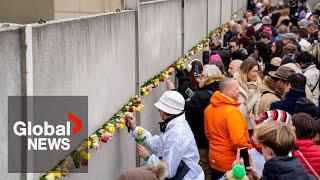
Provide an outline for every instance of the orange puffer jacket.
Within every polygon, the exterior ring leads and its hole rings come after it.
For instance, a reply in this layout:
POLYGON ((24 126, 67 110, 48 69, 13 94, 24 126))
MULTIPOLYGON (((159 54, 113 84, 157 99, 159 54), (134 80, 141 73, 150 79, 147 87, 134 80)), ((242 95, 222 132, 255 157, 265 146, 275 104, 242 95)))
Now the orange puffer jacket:
POLYGON ((210 167, 216 170, 220 171, 225 172, 232 169, 232 164, 236 158, 237 148, 242 148, 244 147, 251 148, 251 145, 249 139, 248 127, 244 118, 240 111, 236 107, 240 105, 237 101, 224 95, 218 91, 216 91, 211 98, 209 106, 206 109, 204 113, 205 127, 205 132, 207 137, 209 141, 210 148, 209 149, 209 155, 210 167))

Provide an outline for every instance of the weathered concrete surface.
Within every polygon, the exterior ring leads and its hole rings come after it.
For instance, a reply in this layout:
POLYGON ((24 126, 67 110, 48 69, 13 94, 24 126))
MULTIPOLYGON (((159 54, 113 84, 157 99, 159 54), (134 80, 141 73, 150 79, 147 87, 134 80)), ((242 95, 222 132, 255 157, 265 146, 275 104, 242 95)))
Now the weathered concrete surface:
MULTIPOLYGON (((33 87, 34 95, 89 95, 89 132, 93 132, 117 111, 131 96, 136 94, 135 90, 147 80, 169 65, 176 59, 182 56, 183 52, 187 50, 204 38, 209 31, 220 25, 220 10, 221 12, 222 25, 231 19, 231 1, 215 0, 209 0, 209 8, 205 0, 185 0, 185 11, 182 10, 182 0, 163 0, 143 3, 139 9, 138 22, 135 20, 135 11, 128 11, 112 14, 102 14, 76 19, 61 21, 53 21, 43 25, 33 25, 33 37, 32 41, 33 55, 33 87), (140 35, 137 43, 136 39, 136 34, 140 35), (185 37, 184 43, 182 37, 183 32, 185 37), (138 42, 139 46, 139 52, 136 48, 138 42), (137 79, 140 84, 135 84, 137 79), (222 8, 218 6, 220 1, 222 8)), ((110 144, 103 145, 99 151, 91 151, 92 159, 89 163, 89 174, 72 174, 65 179, 115 179, 123 171, 136 165, 135 141, 125 131, 116 135, 110 144)), ((24 60, 21 56, 20 44, 21 40, 17 30, 0 32, 0 64, 5 71, 1 71, 0 84, 3 89, 0 100, 1 122, 6 123, 7 104, 5 98, 9 95, 20 95, 21 83, 20 61, 24 60)), ((151 92, 149 96, 142 98, 145 108, 141 115, 141 125, 155 134, 159 133, 159 114, 153 105, 165 90, 166 86, 163 82, 160 87, 151 92)), ((19 174, 6 174, 7 161, 2 161, 0 179, 19 179, 19 174)), ((0 149, 0 155, 6 153, 6 143, 7 133, 5 128, 1 137, 3 149, 0 149)), ((38 178, 40 174, 34 174, 34 179, 38 178)), ((237 7, 241 8, 238 0, 237 7)), ((200 53, 195 57, 201 57, 200 53)))
POLYGON ((238 0, 232 0, 232 13, 237 12, 238 8, 238 0))
MULTIPOLYGON (((0 30, 0 68, 1 66, 0 75, 0 85, 1 89, 0 94, 0 122, 1 126, 0 135, 0 179, 4 179, 13 180, 20 179, 20 174, 8 174, 8 160, 10 160, 10 157, 8 157, 8 131, 7 127, 8 119, 8 96, 17 96, 21 95, 21 64, 20 66, 21 55, 20 36, 18 28, 8 28, 9 30, 0 30)), ((10 151, 15 151, 19 154, 17 149, 10 149, 10 151)))
POLYGON ((221 12, 222 10, 221 23, 223 24, 227 23, 231 18, 232 10, 232 1, 230 0, 222 0, 222 5, 221 12))
MULTIPOLYGON (((128 12, 109 14, 84 18, 61 22, 56 21, 42 26, 35 25, 33 29, 33 55, 34 95, 57 95, 74 96, 81 95, 88 96, 89 102, 89 133, 93 132, 111 117, 135 92, 135 51, 136 47, 135 40, 135 11, 128 11, 128 12)), ((117 133, 112 141, 109 145, 103 145, 100 151, 92 151, 92 160, 89 164, 89 174, 72 174, 66 179, 101 179, 102 176, 108 179, 116 179, 119 173, 131 167, 135 167, 135 142, 125 130, 121 135, 117 133)))
MULTIPOLYGON (((181 0, 171 0, 167 1, 161 1, 142 3, 140 8, 139 21, 139 81, 140 85, 157 74, 166 67, 167 67, 176 59, 182 56, 182 19, 181 15, 182 11, 181 0)), ((146 109, 141 113, 141 125, 152 132, 154 134, 159 132, 158 123, 160 121, 159 114, 153 105, 156 101, 166 89, 165 85, 162 83, 162 87, 154 90, 149 96, 142 99, 146 109)))
POLYGON ((207 4, 207 0, 184 0, 184 52, 186 52, 189 50, 207 36, 207 25, 208 21, 207 14, 208 8, 207 4))
POLYGON ((208 32, 209 32, 213 30, 221 25, 220 23, 221 19, 221 4, 222 0, 208 0, 208 32))

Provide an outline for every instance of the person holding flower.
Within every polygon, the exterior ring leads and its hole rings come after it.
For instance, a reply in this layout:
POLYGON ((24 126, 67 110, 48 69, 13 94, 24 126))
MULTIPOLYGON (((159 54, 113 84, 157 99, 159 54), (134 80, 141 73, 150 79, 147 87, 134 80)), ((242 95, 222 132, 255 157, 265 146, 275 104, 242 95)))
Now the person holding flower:
POLYGON ((181 94, 175 91, 166 91, 155 105, 159 112, 160 118, 164 121, 159 123, 161 134, 159 135, 152 136, 150 132, 143 128, 136 126, 136 122, 135 118, 128 119, 129 121, 133 136, 138 143, 137 147, 137 151, 140 157, 141 157, 145 160, 147 165, 151 165, 160 161, 164 161, 167 171, 167 179, 201 180, 204 180, 204 173, 199 164, 198 163, 200 159, 194 136, 188 123, 185 118, 184 108, 185 104, 185 100, 181 94))

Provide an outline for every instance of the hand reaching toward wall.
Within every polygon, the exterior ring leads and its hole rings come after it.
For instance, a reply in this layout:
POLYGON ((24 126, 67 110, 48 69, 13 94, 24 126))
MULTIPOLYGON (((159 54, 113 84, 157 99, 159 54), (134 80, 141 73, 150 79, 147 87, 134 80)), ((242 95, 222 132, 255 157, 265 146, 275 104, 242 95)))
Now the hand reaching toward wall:
POLYGON ((167 80, 166 82, 167 88, 167 90, 174 90, 175 88, 175 86, 171 80, 167 80))

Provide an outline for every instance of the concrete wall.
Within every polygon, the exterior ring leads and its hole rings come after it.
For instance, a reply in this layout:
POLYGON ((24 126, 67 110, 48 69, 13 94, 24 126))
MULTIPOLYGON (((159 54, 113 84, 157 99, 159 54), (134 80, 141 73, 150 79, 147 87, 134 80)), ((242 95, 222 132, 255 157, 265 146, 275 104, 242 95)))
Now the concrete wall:
MULTIPOLYGON (((21 58, 20 34, 18 29, 14 28, 13 29, 4 31, 0 30, 0 65, 1 69, 0 74, 0 85, 1 89, 0 94, 0 122, 1 126, 0 135, 0 179, 16 180, 20 179, 20 174, 8 174, 8 156, 8 131, 7 127, 8 119, 8 96, 17 96, 21 95, 21 66, 20 62, 21 58)), ((18 155, 19 154, 17 150, 13 149, 12 151, 17 151, 18 155)))
POLYGON ((207 16, 208 7, 207 4, 207 0, 184 0, 184 52, 186 52, 189 50, 196 44, 207 36, 207 21, 208 23, 207 16))
POLYGON ((221 10, 222 0, 208 0, 208 32, 209 32, 215 29, 215 28, 220 26, 221 10))
MULTIPOLYGON (((27 45, 33 48, 31 56, 33 63, 33 95, 84 95, 89 97, 89 133, 93 132, 114 114, 131 96, 137 94, 136 90, 147 80, 157 74, 175 60, 182 56, 184 52, 206 37, 208 32, 226 22, 231 19, 231 1, 215 0, 160 0, 141 3, 137 11, 126 11, 119 13, 102 14, 62 21, 53 21, 42 25, 32 24, 32 43, 27 45), (182 1, 184 1, 184 10, 182 6, 182 1), (220 19, 220 10, 222 14, 220 19)), ((125 130, 122 134, 117 133, 110 144, 103 145, 99 151, 91 150, 92 159, 89 163, 89 174, 72 174, 66 178, 71 180, 98 179, 115 179, 122 171, 136 166, 135 142, 125 130)), ((3 87, 0 96, 0 102, 1 124, 7 124, 7 95, 21 95, 21 79, 26 74, 20 72, 20 62, 25 61, 25 51, 21 52, 21 41, 18 30, 0 31, 0 64, 4 71, 0 71, 0 86, 3 87)), ((159 133, 159 114, 153 105, 165 90, 166 86, 163 82, 160 87, 151 92, 149 96, 141 98, 146 107, 140 116, 141 124, 154 134, 159 133)), ((0 162, 0 179, 21 179, 19 174, 7 174, 6 148, 7 130, 1 131, 0 157, 5 160, 0 162)), ((37 179, 41 174, 34 174, 33 179, 37 179)))
POLYGON ((231 0, 232 2, 232 9, 231 13, 236 12, 238 8, 238 2, 237 1, 239 0, 231 0))
MULTIPOLYGON (((166 1, 146 2, 141 4, 139 15, 139 81, 140 85, 170 65, 175 60, 182 56, 182 24, 181 19, 182 11, 181 0, 170 0, 166 1)), ((145 104, 145 109, 141 115, 141 124, 153 133, 159 132, 158 122, 160 121, 159 114, 153 105, 163 92, 164 92, 166 88, 164 85, 143 99, 143 103, 145 104)))
POLYGON ((245 12, 246 12, 247 4, 247 0, 238 0, 238 9, 237 7, 238 14, 238 18, 242 18, 245 12))
MULTIPOLYGON (((114 114, 135 92, 135 12, 129 11, 123 13, 109 14, 63 22, 56 22, 43 25, 37 25, 33 27, 33 71, 34 95, 83 95, 88 96, 89 102, 89 133, 93 132, 114 114)), ((103 176, 109 179, 116 179, 117 175, 124 170, 135 166, 136 161, 135 156, 135 143, 132 137, 125 131, 119 135, 117 132, 111 144, 103 145, 99 151, 92 150, 92 160, 89 164, 89 174, 71 174, 67 179, 99 179, 103 176)))
POLYGON ((226 23, 231 19, 232 9, 232 1, 234 0, 222 0, 222 5, 221 12, 222 10, 221 15, 222 13, 221 20, 221 24, 225 24, 226 23))

